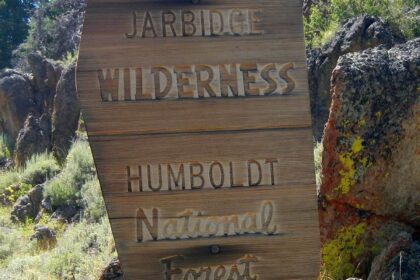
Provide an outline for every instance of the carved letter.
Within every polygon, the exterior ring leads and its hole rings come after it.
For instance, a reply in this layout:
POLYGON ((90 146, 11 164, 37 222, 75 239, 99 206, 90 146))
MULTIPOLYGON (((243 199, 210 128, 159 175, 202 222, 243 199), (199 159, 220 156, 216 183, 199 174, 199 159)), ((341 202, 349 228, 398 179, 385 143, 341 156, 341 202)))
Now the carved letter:
POLYGON ((198 87, 197 88, 199 97, 205 97, 204 90, 206 90, 210 97, 216 97, 216 93, 210 85, 214 78, 214 74, 213 70, 210 66, 204 65, 197 65, 196 68, 197 83, 198 87), (202 72, 206 72, 208 76, 208 78, 207 79, 203 79, 202 74, 202 72))
POLYGON ((217 267, 214 273, 214 280, 222 280, 223 278, 226 274, 226 268, 222 265, 221 265, 217 267))
POLYGON ((119 74, 119 69, 106 69, 102 70, 97 71, 100 88, 102 101, 106 102, 117 101, 118 101, 119 79, 120 75, 119 74))
POLYGON ((153 215, 152 220, 152 225, 149 221, 147 217, 142 208, 138 208, 136 217, 137 216, 136 220, 137 226, 137 241, 140 242, 144 242, 143 227, 143 222, 146 226, 146 227, 152 238, 152 239, 156 241, 158 237, 158 229, 159 217, 159 213, 157 208, 153 208, 152 211, 153 215))
POLYGON ((233 162, 229 162, 230 176, 230 185, 232 188, 239 187, 243 187, 243 184, 240 184, 236 185, 235 182, 234 175, 233 162))
POLYGON ((211 267, 202 267, 200 271, 202 275, 204 272, 205 274, 205 278, 202 280, 211 280, 211 267))
POLYGON ((164 67, 153 67, 150 72, 154 74, 154 79, 155 95, 156 99, 162 99, 166 97, 169 93, 170 90, 172 86, 172 76, 170 71, 164 67), (161 83, 160 73, 162 73, 166 78, 166 85, 162 91, 162 81, 161 83))
POLYGON ((131 33, 126 33, 126 37, 130 39, 135 37, 137 34, 137 15, 135 11, 133 11, 132 16, 132 29, 134 31, 130 34, 131 33))
POLYGON ((251 275, 251 263, 258 262, 258 260, 257 258, 253 256, 248 255, 241 259, 239 261, 240 264, 245 264, 245 268, 242 277, 247 280, 256 280, 258 279, 256 275, 251 275))
POLYGON ((215 10, 211 10, 210 13, 210 25, 211 35, 214 36, 223 35, 224 33, 224 25, 223 14, 219 11, 215 10), (219 20, 219 30, 216 30, 215 16, 217 16, 219 20))
POLYGON ((262 178, 262 170, 261 166, 259 162, 255 160, 249 160, 248 163, 248 184, 250 187, 253 186, 257 186, 261 184, 262 178), (252 180, 252 165, 254 165, 257 167, 258 171, 258 180, 254 182, 252 180))
POLYGON ((271 63, 272 64, 269 64, 262 69, 261 76, 268 84, 268 88, 264 90, 264 94, 267 96, 271 95, 275 92, 277 88, 277 84, 275 79, 270 76, 270 72, 273 70, 276 70, 275 64, 271 63))
POLYGON ((288 63, 284 65, 283 65, 279 72, 279 74, 280 78, 284 80, 286 83, 287 84, 285 88, 283 88, 283 92, 281 93, 286 94, 291 93, 295 88, 295 83, 293 79, 288 75, 288 71, 293 70, 294 68, 294 64, 292 63, 288 63))
POLYGON ((253 35, 259 35, 264 34, 264 32, 263 30, 259 30, 256 28, 256 24, 261 22, 262 21, 261 17, 262 13, 262 10, 260 9, 250 9, 249 12, 250 30, 250 34, 253 35))
POLYGON ((232 64, 228 65, 220 65, 220 79, 221 91, 222 97, 229 97, 229 88, 233 95, 233 96, 237 97, 238 96, 237 73, 236 65, 235 64, 232 64))
POLYGON ((243 10, 239 9, 234 9, 230 14, 230 26, 231 32, 235 35, 240 36, 245 34, 246 32, 246 15, 244 15, 243 10))
POLYGON ((199 163, 192 163, 190 166, 190 175, 191 189, 202 189, 204 186, 203 170, 204 170, 203 166, 199 163), (195 185, 195 178, 197 178, 202 182, 198 185, 195 185), (200 168, 199 169, 198 173, 194 171, 195 166, 196 167, 200 168))
POLYGON ((165 280, 172 280, 172 275, 175 275, 182 274, 182 270, 180 268, 176 268, 172 269, 172 262, 184 260, 184 257, 180 255, 176 255, 178 256, 173 256, 166 258, 162 259, 161 262, 164 266, 165 267, 164 274, 165 280))
POLYGON ((158 164, 158 172, 159 182, 157 187, 155 187, 153 186, 151 170, 151 166, 149 165, 147 165, 147 171, 148 185, 149 189, 155 192, 157 192, 161 190, 162 186, 162 169, 160 164, 158 164))
POLYGON ((245 95, 250 96, 258 96, 259 94, 259 90, 255 88, 251 89, 251 84, 253 84, 257 81, 254 75, 250 75, 251 73, 255 74, 257 72, 258 68, 257 69, 257 64, 253 63, 250 64, 242 64, 240 68, 240 69, 243 73, 245 95))
POLYGON ((277 226, 273 226, 273 227, 270 231, 270 226, 273 218, 274 210, 274 206, 272 201, 264 201, 262 205, 262 210, 261 208, 262 216, 262 225, 263 231, 267 234, 272 235, 270 234, 275 234, 277 230, 277 226))
POLYGON ((275 180, 274 167, 274 163, 278 163, 279 161, 275 159, 267 159, 265 163, 270 165, 271 182, 271 185, 275 185, 275 180))
POLYGON ((244 280, 241 276, 238 269, 237 265, 233 265, 230 272, 229 277, 228 276, 227 280, 244 280))
POLYGON ((176 16, 174 12, 172 11, 166 11, 162 13, 162 27, 163 37, 168 37, 172 36, 175 37, 177 36, 176 31, 174 27, 174 23, 176 22, 176 16), (167 26, 169 26, 172 33, 172 35, 168 36, 167 31, 167 26), (171 17, 169 18, 171 19, 167 19, 167 16, 171 17))
POLYGON ((183 36, 187 37, 194 36, 194 35, 196 32, 196 27, 194 23, 195 17, 194 13, 191 11, 182 11, 182 30, 183 36), (187 26, 190 26, 190 32, 187 31, 187 26), (190 18, 190 20, 187 19, 188 15, 190 18))
POLYGON ((167 165, 168 171, 168 185, 169 191, 172 190, 172 181, 174 182, 175 186, 175 187, 179 188, 180 184, 182 186, 182 190, 185 190, 185 184, 184 165, 182 164, 181 163, 178 171, 178 175, 176 177, 171 165, 169 164, 167 165))
POLYGON ((143 191, 142 188, 141 170, 141 166, 133 167, 129 166, 127 167, 128 185, 128 192, 139 192, 143 191))
POLYGON ((210 170, 209 173, 210 181, 212 185, 215 189, 221 188, 224 184, 224 172, 223 165, 219 162, 215 161, 217 162, 213 162, 210 166, 210 170), (214 176, 214 167, 216 166, 219 168, 220 172, 220 183, 218 184, 215 183, 214 176))
POLYGON ((193 269, 188 269, 184 276, 183 280, 190 280, 190 276, 194 277, 193 278, 192 280, 198 280, 200 278, 201 274, 201 272, 197 272, 193 269))
POLYGON ((144 22, 143 25, 142 37, 145 38, 147 37, 147 33, 151 31, 152 31, 153 35, 153 37, 157 37, 156 31, 155 30, 151 13, 148 11, 146 11, 145 16, 144 22))
POLYGON ((176 66, 175 69, 177 80, 178 92, 179 98, 193 98, 194 94, 191 88, 188 90, 185 89, 185 87, 191 87, 190 80, 186 75, 192 75, 191 65, 185 65, 183 66, 176 66))

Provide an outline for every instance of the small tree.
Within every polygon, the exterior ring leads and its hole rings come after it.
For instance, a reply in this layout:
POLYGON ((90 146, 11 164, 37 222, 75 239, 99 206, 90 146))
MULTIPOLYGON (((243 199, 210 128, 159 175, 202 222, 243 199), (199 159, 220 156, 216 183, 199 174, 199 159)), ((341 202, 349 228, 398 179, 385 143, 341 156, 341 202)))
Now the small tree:
POLYGON ((27 38, 28 32, 28 23, 31 11, 35 6, 34 0, 0 0, 0 69, 10 66, 11 59, 13 50, 14 50, 27 38))

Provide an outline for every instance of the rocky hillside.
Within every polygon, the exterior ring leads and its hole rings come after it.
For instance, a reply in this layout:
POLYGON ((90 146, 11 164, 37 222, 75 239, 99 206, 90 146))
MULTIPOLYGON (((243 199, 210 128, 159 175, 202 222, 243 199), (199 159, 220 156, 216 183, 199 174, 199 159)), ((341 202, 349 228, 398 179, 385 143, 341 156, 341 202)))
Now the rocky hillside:
MULTIPOLYGON (((308 45, 307 53, 312 115, 319 183, 319 213, 321 226, 323 267, 320 276, 321 280, 339 280, 355 277, 363 279, 420 279, 420 145, 419 132, 420 56, 419 19, 412 16, 417 6, 412 0, 394 1, 386 8, 373 5, 371 1, 307 0, 304 8, 308 45), (405 19, 399 19, 402 10, 408 15, 405 19), (399 11, 402 2, 405 8, 399 11), (348 4, 344 10, 342 3, 348 4)), ((93 163, 80 113, 75 85, 75 55, 80 37, 85 1, 55 1, 41 3, 34 12, 28 39, 15 51, 13 61, 14 69, 0 69, 0 279, 118 279, 122 276, 93 163)))

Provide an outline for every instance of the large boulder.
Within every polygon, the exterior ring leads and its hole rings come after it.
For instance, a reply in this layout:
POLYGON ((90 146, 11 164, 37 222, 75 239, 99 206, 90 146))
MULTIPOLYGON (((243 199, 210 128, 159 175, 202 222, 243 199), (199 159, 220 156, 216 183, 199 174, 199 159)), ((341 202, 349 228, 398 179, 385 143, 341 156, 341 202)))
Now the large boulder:
MULTIPOLYGON (((358 53, 352 53, 341 57, 332 77, 332 101, 330 114, 325 129, 323 141, 324 147, 319 201, 321 233, 323 244, 329 248, 339 240, 343 240, 343 229, 361 228, 359 241, 363 246, 349 261, 361 271, 364 267, 369 267, 371 258, 378 254, 378 249, 386 247, 389 241, 403 231, 412 233, 420 227, 420 165, 419 130, 420 116, 419 112, 420 80, 420 38, 387 50, 384 46, 358 53)), ((358 276, 368 277, 366 270, 358 276)), ((349 248, 346 244, 342 249, 349 248)), ((349 239, 351 244, 355 239, 349 239)))
POLYGON ((328 118, 331 101, 330 85, 332 73, 340 57, 348 53, 357 52, 381 45, 385 48, 390 48, 396 44, 405 42, 401 32, 395 29, 378 18, 366 15, 346 21, 330 42, 321 48, 309 50, 307 54, 308 58, 309 78, 311 102, 311 106, 313 118, 313 124, 314 136, 317 141, 320 141, 322 137, 324 126, 328 118))
POLYGON ((123 273, 121 265, 122 264, 118 261, 120 260, 112 260, 107 266, 104 270, 102 274, 99 279, 102 280, 122 280, 123 278, 123 273))
POLYGON ((80 220, 80 210, 78 207, 74 206, 59 206, 51 216, 51 219, 57 220, 63 222, 75 222, 79 220, 80 220))
POLYGON ((0 133, 7 135, 10 140, 14 141, 18 135, 20 129, 22 128, 27 116, 29 113, 38 112, 33 91, 29 77, 26 75, 13 70, 0 71, 0 133))
POLYGON ((56 246, 57 242, 56 234, 55 231, 45 226, 41 225, 36 225, 34 228, 34 233, 30 238, 30 240, 36 240, 37 242, 38 248, 42 250, 48 250, 52 249, 56 246))
POLYGON ((42 153, 51 149, 51 125, 49 117, 45 114, 38 118, 31 114, 30 114, 26 120, 24 126, 19 133, 17 138, 15 152, 15 164, 18 166, 23 166, 27 160, 31 158, 34 154, 38 154, 42 153))
POLYGON ((64 161, 70 148, 72 141, 75 136, 76 129, 77 131, 80 114, 80 108, 76 90, 75 73, 76 67, 73 65, 64 71, 58 83, 54 104, 54 109, 52 119, 52 143, 54 155, 60 162, 64 161))
POLYGON ((41 204, 43 197, 43 185, 38 185, 30 190, 27 194, 23 196, 18 199, 13 207, 11 214, 11 219, 16 222, 18 221, 22 222, 26 222, 28 218, 33 220, 37 217, 39 213, 41 208, 41 204))
POLYGON ((382 280, 405 279, 420 279, 420 241, 413 241, 412 237, 409 233, 403 232, 385 248, 382 251, 373 261, 370 273, 368 280, 382 280))

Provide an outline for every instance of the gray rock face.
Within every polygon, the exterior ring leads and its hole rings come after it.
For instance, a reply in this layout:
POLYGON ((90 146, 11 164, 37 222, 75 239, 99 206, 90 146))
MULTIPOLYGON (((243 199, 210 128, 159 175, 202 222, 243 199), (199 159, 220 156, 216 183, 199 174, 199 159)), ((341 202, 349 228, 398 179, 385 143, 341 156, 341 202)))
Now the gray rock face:
POLYGON ((45 59, 45 58, 38 54, 33 53, 28 55, 28 62, 30 66, 33 77, 32 83, 33 83, 35 92, 36 102, 39 106, 43 112, 51 116, 53 108, 53 102, 56 91, 57 84, 60 78, 62 70, 61 66, 57 63, 53 61, 45 59))
POLYGON ((314 135, 316 140, 320 141, 322 137, 325 124, 327 120, 331 103, 331 79, 332 73, 337 64, 338 59, 345 54, 364 50, 381 45, 385 48, 390 48, 396 44, 405 42, 401 33, 377 18, 369 16, 362 16, 347 21, 339 30, 331 42, 319 49, 308 50, 308 55, 309 79, 314 135))
POLYGON ((27 195, 22 196, 18 199, 13 207, 11 214, 11 219, 16 222, 20 221, 21 222, 25 222, 27 218, 35 219, 39 213, 41 207, 41 203, 43 198, 43 185, 38 185, 30 190, 27 195))
POLYGON ((60 207, 52 214, 51 219, 54 219, 59 220, 65 222, 69 222, 76 221, 79 217, 78 216, 79 210, 77 207, 73 206, 64 206, 60 207))
POLYGON ((27 160, 31 158, 32 155, 42 153, 50 150, 51 140, 51 126, 50 121, 48 116, 44 114, 39 118, 34 117, 33 115, 29 115, 25 123, 23 129, 19 133, 16 144, 15 155, 15 164, 18 166, 23 166, 27 160))
POLYGON ((80 114, 80 108, 76 91, 75 72, 75 65, 73 65, 64 71, 57 85, 57 90, 54 102, 54 108, 52 120, 52 140, 53 152, 56 158, 60 161, 64 161, 70 147, 73 139, 75 136, 75 131, 77 130, 80 114))
POLYGON ((123 274, 121 265, 119 261, 120 260, 112 260, 104 270, 100 278, 100 280, 122 280, 123 278, 123 274))
POLYGON ((42 250, 49 250, 54 248, 57 242, 56 233, 52 230, 45 226, 41 225, 37 225, 34 229, 35 233, 30 237, 30 240, 37 240, 38 248, 42 250))
POLYGON ((388 246, 382 250, 382 252, 374 259, 368 280, 382 280, 405 279, 420 279, 420 241, 413 241, 412 237, 410 234, 403 232, 388 246))
POLYGON ((0 133, 8 135, 11 140, 16 139, 19 131, 22 127, 28 114, 33 112, 37 112, 38 110, 35 102, 33 90, 29 77, 23 74, 13 70, 6 70, 1 72, 0 73, 0 133))

